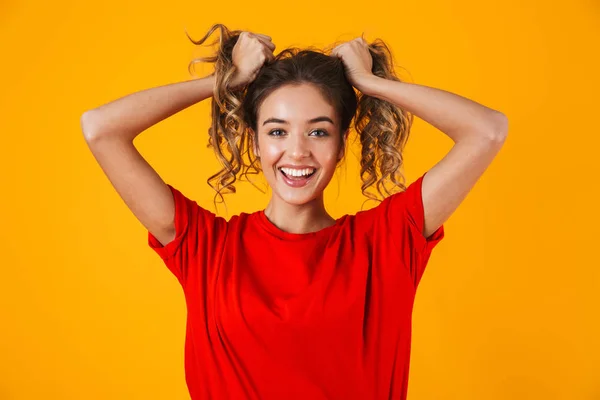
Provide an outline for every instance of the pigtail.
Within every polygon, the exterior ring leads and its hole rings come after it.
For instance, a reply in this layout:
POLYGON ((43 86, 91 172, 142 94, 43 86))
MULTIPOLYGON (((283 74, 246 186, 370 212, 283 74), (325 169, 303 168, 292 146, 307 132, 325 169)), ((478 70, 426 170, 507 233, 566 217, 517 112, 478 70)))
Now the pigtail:
MULTIPOLYGON (((363 195, 371 199, 380 201, 380 199, 368 190, 374 185, 377 193, 384 198, 393 193, 395 187, 405 190, 404 177, 400 170, 403 165, 403 158, 402 151, 408 139, 413 120, 413 115, 389 102, 359 93, 359 102, 354 124, 355 129, 360 139, 361 147, 360 174, 362 182, 361 188, 363 195), (391 182, 392 187, 388 188, 391 182)), ((401 81, 395 74, 392 53, 383 41, 377 39, 368 46, 374 63, 372 71, 375 75, 390 80, 401 81)))
POLYGON ((215 208, 218 203, 224 203, 224 194, 237 192, 234 185, 238 174, 259 173, 250 171, 247 165, 253 165, 252 156, 248 151, 252 146, 252 137, 246 133, 246 127, 243 120, 242 102, 244 93, 244 88, 232 90, 229 86, 236 70, 232 60, 233 49, 242 31, 238 30, 232 31, 222 24, 214 24, 202 38, 196 41, 186 34, 194 44, 201 45, 216 29, 220 29, 220 37, 210 45, 218 44, 218 48, 213 56, 195 58, 189 63, 188 70, 192 73, 194 64, 201 62, 207 62, 214 63, 215 84, 211 104, 211 125, 209 129, 209 138, 208 147, 213 149, 223 168, 208 178, 207 182, 216 192, 214 200, 215 208), (251 162, 245 163, 243 158, 247 154, 251 162))

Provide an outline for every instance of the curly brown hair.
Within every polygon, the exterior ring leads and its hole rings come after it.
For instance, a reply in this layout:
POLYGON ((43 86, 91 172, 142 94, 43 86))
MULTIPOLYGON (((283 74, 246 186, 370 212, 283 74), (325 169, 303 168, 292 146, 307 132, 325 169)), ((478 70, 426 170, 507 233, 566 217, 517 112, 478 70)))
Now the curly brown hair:
MULTIPOLYGON (((268 95, 283 85, 307 83, 314 85, 333 106, 339 114, 341 123, 340 134, 348 129, 354 119, 353 126, 361 145, 360 172, 362 183, 361 188, 363 195, 371 199, 381 201, 370 189, 374 186, 377 193, 383 198, 393 193, 394 188, 406 189, 402 172, 403 160, 402 151, 407 142, 414 115, 389 102, 357 92, 346 78, 342 59, 329 55, 335 44, 322 51, 311 47, 303 49, 293 47, 282 50, 272 61, 265 62, 254 80, 244 87, 233 89, 228 87, 236 69, 232 61, 232 52, 242 30, 231 31, 222 24, 214 24, 203 37, 196 41, 186 34, 195 45, 202 45, 217 28, 221 36, 210 45, 218 44, 217 50, 213 56, 194 58, 187 67, 191 73, 196 63, 205 62, 214 63, 215 86, 211 106, 212 123, 209 129, 209 147, 213 148, 223 167, 220 171, 208 178, 207 182, 216 192, 214 201, 224 202, 223 193, 236 193, 234 183, 238 177, 254 184, 248 176, 258 174, 261 169, 253 150, 257 131, 257 113, 261 104, 268 95)), ((401 81, 395 74, 392 54, 387 45, 379 38, 368 44, 373 61, 372 74, 390 80, 401 81)))

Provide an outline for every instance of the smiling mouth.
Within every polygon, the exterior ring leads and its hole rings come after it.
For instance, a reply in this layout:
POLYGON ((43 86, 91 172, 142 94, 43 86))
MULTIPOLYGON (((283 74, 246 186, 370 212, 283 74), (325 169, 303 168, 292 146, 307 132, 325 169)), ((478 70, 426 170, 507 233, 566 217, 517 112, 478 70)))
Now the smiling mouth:
POLYGON ((284 167, 277 168, 281 174, 283 182, 287 185, 294 188, 300 188, 307 185, 312 179, 311 178, 315 175, 317 170, 316 168, 296 169, 292 169, 284 167))
POLYGON ((316 172, 316 168, 294 169, 281 167, 277 169, 287 178, 294 180, 299 180, 306 179, 312 176, 316 172))

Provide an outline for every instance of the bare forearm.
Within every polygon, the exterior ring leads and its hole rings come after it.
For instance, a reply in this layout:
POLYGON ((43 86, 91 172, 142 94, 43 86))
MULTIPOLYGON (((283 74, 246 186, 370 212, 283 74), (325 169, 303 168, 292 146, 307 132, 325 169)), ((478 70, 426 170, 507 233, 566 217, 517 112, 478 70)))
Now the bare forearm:
POLYGON ((446 134, 455 142, 468 138, 477 137, 493 138, 506 134, 507 124, 506 117, 500 112, 482 105, 476 102, 456 94, 439 89, 411 83, 393 81, 374 76, 363 81, 359 89, 365 94, 385 100, 402 108, 424 120, 446 134))
POLYGON ((213 92, 214 76, 210 75, 205 77, 161 86, 133 93, 88 111, 81 116, 81 123, 84 134, 88 140, 99 137, 114 136, 132 141, 140 133, 159 122, 184 109, 211 96, 213 92))

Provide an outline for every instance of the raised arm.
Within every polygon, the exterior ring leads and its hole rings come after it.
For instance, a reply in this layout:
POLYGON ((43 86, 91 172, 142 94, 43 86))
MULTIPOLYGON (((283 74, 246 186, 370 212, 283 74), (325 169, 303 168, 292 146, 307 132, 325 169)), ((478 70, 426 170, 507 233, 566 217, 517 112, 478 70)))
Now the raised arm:
POLYGON ((449 136, 456 143, 449 152, 423 176, 422 194, 424 213, 424 236, 428 237, 440 227, 458 207, 493 160, 501 148, 507 136, 508 120, 504 114, 461 96, 439 89, 416 84, 388 80, 374 76, 364 81, 361 91, 366 94, 386 100, 408 111, 434 126, 449 136))
POLYGON ((135 148, 133 141, 140 133, 162 120, 202 100, 212 96, 215 77, 211 75, 203 78, 148 89, 128 95, 86 112, 81 116, 81 126, 86 141, 95 158, 117 192, 139 221, 164 245, 175 239, 174 215, 175 211, 173 196, 168 186, 135 148))
POLYGON ((464 97, 440 89, 382 78, 372 73, 373 60, 365 38, 359 37, 333 48, 332 54, 342 59, 346 70, 346 74, 351 83, 364 94, 390 102, 429 123, 449 136, 456 143, 449 153, 426 173, 422 182, 422 197, 424 212, 424 226, 422 234, 427 237, 434 233, 450 216, 464 199, 490 164, 502 146, 506 138, 508 129, 508 120, 504 114, 464 97))
MULTIPOLYGON (((215 76, 212 74, 204 78, 166 85, 134 93, 121 98, 84 113, 81 118, 81 126, 87 143, 94 156, 118 193, 137 218, 164 246, 175 238, 175 206, 173 196, 168 186, 135 148, 133 141, 142 132, 162 120, 202 100, 212 96, 215 88, 215 76)), ((234 72, 226 83, 228 88, 238 89, 252 81, 266 60, 272 60, 275 47, 269 36, 256 33, 242 32, 235 44, 232 53, 234 72)))

